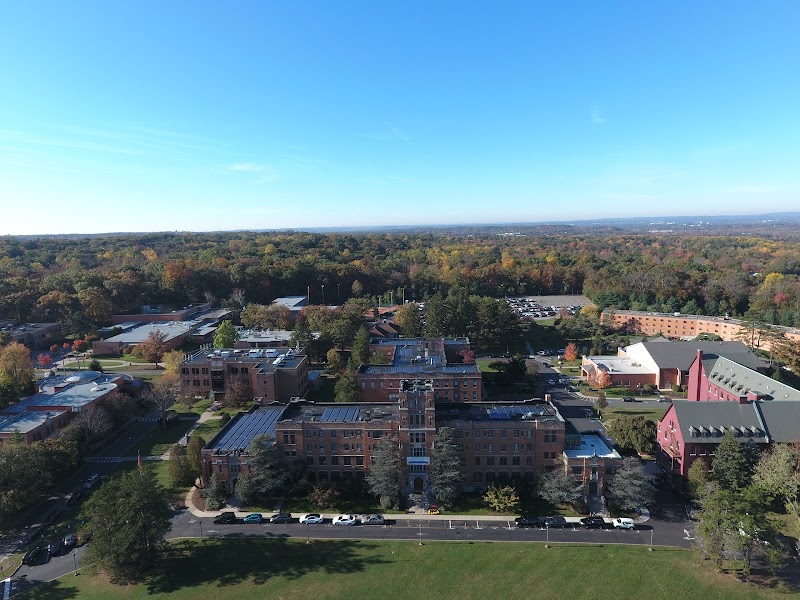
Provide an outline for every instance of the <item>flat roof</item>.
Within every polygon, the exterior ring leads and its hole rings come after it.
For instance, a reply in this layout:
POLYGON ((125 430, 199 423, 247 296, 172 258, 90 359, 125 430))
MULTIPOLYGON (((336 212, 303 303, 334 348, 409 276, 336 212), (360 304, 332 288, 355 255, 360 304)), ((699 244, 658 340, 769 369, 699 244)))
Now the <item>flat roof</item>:
POLYGON ((621 458, 621 455, 607 444, 605 440, 598 435, 584 434, 580 434, 580 448, 565 448, 564 453, 569 459, 578 459, 595 457, 606 458, 621 458))
POLYGON ((275 426, 281 417, 286 407, 276 408, 262 407, 243 414, 239 418, 235 419, 212 439, 206 447, 217 453, 236 451, 245 451, 254 438, 261 436, 274 437, 275 426))
MULTIPOLYGON (((276 341, 290 341, 293 332, 288 330, 265 330, 243 329, 238 331, 239 341, 253 342, 276 341)), ((319 338, 319 333, 316 333, 316 337, 319 338)))
POLYGON ((29 407, 66 407, 77 412, 84 406, 112 391, 118 387, 115 383, 92 381, 84 383, 76 383, 60 391, 54 393, 40 392, 6 409, 6 412, 20 412, 27 411, 29 407))
POLYGON ((406 364, 397 366, 379 365, 364 365, 360 366, 358 372, 365 374, 411 374, 415 375, 426 374, 432 375, 441 374, 459 374, 480 376, 480 370, 478 366, 474 364, 436 365, 432 365, 424 363, 406 364))
POLYGON ((374 403, 351 403, 319 404, 304 401, 291 404, 283 416, 283 420, 288 420, 295 423, 308 422, 331 424, 340 423, 349 423, 380 422, 385 418, 388 425, 397 415, 399 407, 398 402, 374 403))
POLYGON ((489 404, 485 402, 477 404, 457 404, 441 403, 436 405, 436 420, 489 421, 564 421, 557 409, 550 405, 539 402, 509 403, 495 403, 489 404))
POLYGON ((654 374, 654 371, 636 362, 630 356, 619 356, 614 355, 610 356, 587 356, 586 359, 598 367, 607 371, 610 375, 619 374, 654 374))
POLYGON ((186 334, 196 327, 197 323, 193 322, 175 321, 170 321, 166 322, 160 322, 146 323, 106 339, 105 342, 115 342, 123 344, 135 344, 144 342, 152 331, 157 331, 165 335, 165 342, 176 338, 186 334))
POLYGON ((32 410, 16 414, 7 418, 0 413, 0 434, 18 432, 24 435, 47 421, 45 420, 54 418, 66 413, 68 411, 62 410, 49 411, 37 410, 32 410))

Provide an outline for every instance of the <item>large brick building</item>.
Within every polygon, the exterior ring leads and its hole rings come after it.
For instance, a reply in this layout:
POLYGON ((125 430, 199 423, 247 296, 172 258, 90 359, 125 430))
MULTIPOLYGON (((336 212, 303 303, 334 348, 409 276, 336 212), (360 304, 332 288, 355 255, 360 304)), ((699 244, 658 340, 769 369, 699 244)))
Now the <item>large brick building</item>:
MULTIPOLYGON (((677 313, 666 313, 620 310, 605 310, 601 316, 602 322, 615 327, 628 329, 631 333, 651 336, 660 334, 670 338, 690 339, 704 333, 718 336, 725 341, 744 339, 750 346, 766 350, 769 350, 769 340, 760 338, 758 332, 749 333, 740 319, 699 315, 689 315, 677 313)), ((781 332, 791 341, 800 342, 800 329, 795 328, 775 326, 776 330, 781 332)))
POLYGON ((303 398, 309 389, 308 374, 309 361, 305 354, 285 348, 275 349, 231 349, 207 351, 199 351, 187 356, 180 366, 181 395, 189 397, 213 397, 224 395, 231 381, 236 381, 249 385, 255 398, 262 404, 266 405, 273 402, 288 403, 291 398, 303 398))
POLYGON ((62 339, 62 331, 60 323, 30 323, 18 324, 13 321, 5 320, 7 321, 0 321, 0 332, 7 334, 11 341, 20 343, 31 349, 40 349, 48 347, 62 339))
POLYGON ((398 401, 381 403, 319 404, 297 401, 284 405, 257 407, 239 415, 207 444, 202 453, 203 477, 206 481, 216 472, 231 490, 239 474, 249 470, 249 444, 258 435, 273 437, 289 463, 304 463, 312 480, 320 482, 335 482, 348 476, 365 477, 369 470, 375 445, 384 438, 394 439, 399 444, 402 467, 401 482, 403 493, 422 492, 432 489, 430 469, 437 429, 445 426, 453 429, 462 468, 462 487, 466 490, 483 490, 491 483, 517 479, 531 482, 539 473, 558 468, 569 470, 582 482, 586 495, 601 495, 606 475, 612 475, 621 457, 598 435, 567 434, 566 422, 550 402, 508 404, 436 403, 433 381, 401 382, 398 401))
POLYGON ((399 400, 401 382, 419 379, 431 381, 435 401, 469 402, 479 402, 483 400, 481 371, 476 364, 464 364, 461 353, 469 350, 469 340, 465 338, 444 339, 403 338, 399 339, 372 339, 370 346, 370 356, 384 364, 360 365, 357 372, 360 391, 360 400, 364 402, 389 402, 399 400))

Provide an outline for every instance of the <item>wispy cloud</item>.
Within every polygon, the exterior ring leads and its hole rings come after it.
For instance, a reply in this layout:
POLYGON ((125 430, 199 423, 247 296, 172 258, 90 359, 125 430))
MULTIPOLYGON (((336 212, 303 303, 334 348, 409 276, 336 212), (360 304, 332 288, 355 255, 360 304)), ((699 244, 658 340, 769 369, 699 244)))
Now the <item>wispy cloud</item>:
POLYGON ((607 122, 608 118, 606 117, 598 106, 592 106, 590 111, 591 115, 591 121, 593 125, 600 125, 607 122))
POLYGON ((268 164, 249 162, 242 162, 228 165, 226 169, 231 172, 244 174, 257 175, 257 181, 264 182, 270 182, 277 181, 279 178, 278 174, 274 168, 268 164))
POLYGON ((385 129, 378 131, 360 134, 359 137, 378 141, 391 142, 403 142, 407 144, 413 144, 413 138, 400 128, 388 121, 384 123, 385 129))
POLYGON ((6 129, 0 129, 0 139, 13 144, 19 144, 27 146, 34 146, 57 147, 116 154, 133 155, 142 155, 142 151, 122 145, 96 142, 76 137, 71 138, 50 136, 31 132, 6 129))

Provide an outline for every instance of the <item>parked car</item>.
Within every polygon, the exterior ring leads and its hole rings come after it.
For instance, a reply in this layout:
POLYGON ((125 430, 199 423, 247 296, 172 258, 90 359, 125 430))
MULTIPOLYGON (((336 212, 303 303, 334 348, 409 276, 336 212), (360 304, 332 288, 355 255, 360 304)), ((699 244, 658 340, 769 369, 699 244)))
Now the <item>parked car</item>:
POLYGON ((439 507, 435 504, 431 504, 428 508, 427 513, 430 515, 437 515, 441 514, 441 511, 439 507))
POLYGON ((360 520, 361 525, 385 525, 385 520, 383 516, 378 514, 371 514, 369 515, 363 515, 360 520))
POLYGON ((541 527, 544 523, 545 519, 541 517, 529 516, 520 516, 515 519, 518 528, 537 527, 535 528, 541 527))
POLYGON ((91 475, 83 485, 83 489, 88 490, 92 488, 96 483, 99 479, 99 475, 95 473, 91 475))
POLYGON ((604 528, 607 524, 604 518, 596 516, 591 516, 589 517, 585 517, 580 519, 581 525, 588 528, 604 528))
POLYGON ((263 519, 262 515, 259 513, 251 513, 243 518, 243 523, 255 523, 257 524, 262 523, 263 519))
POLYGON ((621 529, 635 529, 636 525, 633 519, 627 518, 616 518, 612 520, 613 527, 621 529))
POLYGON ((270 517, 269 522, 274 524, 289 523, 292 521, 292 515, 288 513, 279 513, 270 517))
POLYGON ((554 379, 550 379, 547 381, 548 385, 554 386, 555 384, 556 386, 556 381, 554 379))
POLYGON ((57 556, 61 553, 62 547, 62 541, 60 538, 58 541, 52 542, 47 545, 46 548, 47 557, 57 556))
POLYGON ((37 546, 29 550, 23 557, 22 564, 27 565, 33 565, 37 562, 41 555, 43 550, 43 546, 37 546))
POLYGON ((64 537, 63 542, 63 546, 65 551, 70 549, 76 545, 76 537, 73 533, 69 533, 64 537))
POLYGON ((561 528, 566 527, 567 523, 565 518, 561 516, 549 516, 545 518, 545 523, 546 527, 551 528, 561 528))
POLYGON ((623 402, 636 402, 636 400, 634 397, 626 396, 622 398, 623 402))
POLYGON ((300 524, 321 524, 324 520, 320 514, 313 513, 309 514, 303 514, 299 519, 300 524))
POLYGON ((73 506, 82 498, 85 491, 83 487, 82 487, 71 494, 68 498, 66 502, 67 506, 73 506))
POLYGON ((355 515, 349 514, 341 514, 333 518, 333 525, 350 526, 355 525, 357 522, 355 515))
POLYGON ((213 522, 216 524, 231 524, 236 522, 235 512, 223 512, 215 518, 214 518, 213 522))
POLYGON ((49 515, 45 522, 45 525, 49 526, 61 518, 65 511, 61 509, 57 509, 49 515))

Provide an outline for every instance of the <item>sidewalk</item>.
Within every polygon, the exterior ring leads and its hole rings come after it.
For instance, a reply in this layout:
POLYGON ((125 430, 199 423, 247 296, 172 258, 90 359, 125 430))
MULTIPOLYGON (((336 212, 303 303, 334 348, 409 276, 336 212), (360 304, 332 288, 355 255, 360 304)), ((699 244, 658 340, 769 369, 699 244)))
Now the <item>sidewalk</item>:
MULTIPOLYGON (((513 523, 516 516, 492 515, 465 515, 447 514, 433 515, 412 513, 383 514, 388 519, 398 519, 414 521, 452 521, 454 525, 473 524, 479 521, 492 521, 506 523, 513 523)), ((193 502, 192 495, 196 488, 192 487, 186 497, 185 502, 188 512, 197 517, 214 518, 222 512, 232 510, 240 518, 252 513, 234 510, 231 506, 219 511, 207 511, 199 509, 193 502)), ((319 513, 324 519, 331 519, 341 513, 319 513)), ((581 517, 565 517, 566 523, 579 523, 581 517)))

